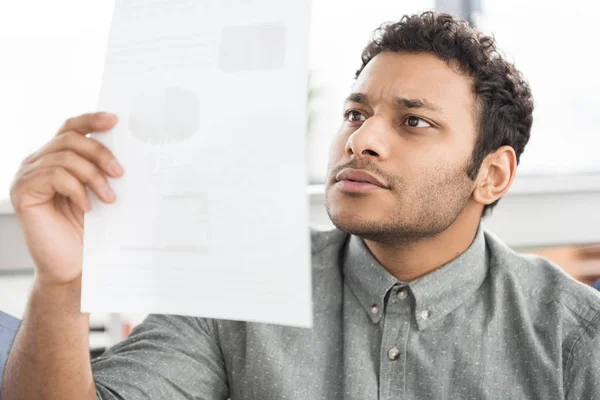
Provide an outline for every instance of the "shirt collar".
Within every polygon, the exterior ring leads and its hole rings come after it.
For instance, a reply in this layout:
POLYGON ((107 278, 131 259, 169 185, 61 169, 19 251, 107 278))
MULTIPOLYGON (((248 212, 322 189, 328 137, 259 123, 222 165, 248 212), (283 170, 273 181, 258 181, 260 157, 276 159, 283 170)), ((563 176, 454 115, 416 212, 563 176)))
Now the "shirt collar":
POLYGON ((414 315, 419 329, 423 329, 450 313, 463 303, 472 293, 479 288, 486 276, 488 268, 488 262, 483 228, 480 224, 474 239, 469 248, 453 260, 432 272, 409 283, 401 282, 392 275, 377 261, 361 238, 351 235, 345 252, 344 267, 345 278, 350 288, 374 323, 378 323, 383 314, 386 294, 394 286, 408 287, 410 295, 414 298, 414 315))

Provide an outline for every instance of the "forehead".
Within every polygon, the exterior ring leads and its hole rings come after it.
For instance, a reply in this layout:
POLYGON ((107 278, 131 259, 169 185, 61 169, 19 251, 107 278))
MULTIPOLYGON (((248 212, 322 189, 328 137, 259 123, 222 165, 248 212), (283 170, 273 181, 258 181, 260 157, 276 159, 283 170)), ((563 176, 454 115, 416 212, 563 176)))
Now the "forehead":
POLYGON ((391 101, 392 96, 400 96, 408 98, 425 99, 439 106, 444 110, 444 114, 453 114, 463 112, 470 112, 474 109, 475 99, 473 87, 473 80, 466 74, 460 72, 458 68, 450 65, 433 54, 427 53, 401 53, 383 52, 374 57, 363 70, 355 82, 352 91, 365 93, 373 103, 384 101, 391 101))

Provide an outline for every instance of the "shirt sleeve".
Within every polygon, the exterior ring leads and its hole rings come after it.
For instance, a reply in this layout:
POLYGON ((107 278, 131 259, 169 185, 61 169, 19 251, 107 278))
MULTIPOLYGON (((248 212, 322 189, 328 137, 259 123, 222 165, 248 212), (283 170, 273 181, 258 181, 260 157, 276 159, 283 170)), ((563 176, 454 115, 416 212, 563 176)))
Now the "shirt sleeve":
POLYGON ((214 320, 171 315, 157 315, 151 314, 142 323, 135 327, 128 338, 107 350, 104 354, 92 361, 92 368, 98 399, 104 400, 139 399, 171 399, 176 400, 199 399, 224 400, 228 398, 227 374, 215 327, 214 320))
POLYGON ((597 399, 600 393, 600 326, 599 328, 600 313, 598 313, 579 338, 574 345, 570 355, 565 373, 565 399, 572 400, 597 399))

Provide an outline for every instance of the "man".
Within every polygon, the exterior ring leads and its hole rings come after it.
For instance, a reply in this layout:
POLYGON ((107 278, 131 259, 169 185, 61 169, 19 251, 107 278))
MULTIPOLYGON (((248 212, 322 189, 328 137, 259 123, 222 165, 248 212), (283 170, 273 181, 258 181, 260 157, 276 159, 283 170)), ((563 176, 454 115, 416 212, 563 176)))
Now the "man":
POLYGON ((533 105, 530 89, 517 70, 496 52, 494 41, 448 15, 428 12, 381 28, 376 39, 365 48, 352 92, 345 103, 341 127, 331 146, 325 205, 337 230, 311 233, 314 283, 314 328, 310 330, 256 323, 151 314, 130 336, 90 364, 88 353, 88 316, 79 312, 82 218, 87 206, 86 185, 108 204, 115 200, 104 178, 124 173, 109 151, 83 134, 112 128, 117 119, 106 115, 86 115, 68 120, 53 140, 25 160, 12 185, 11 197, 38 271, 25 317, 8 362, 3 389, 4 400, 23 399, 249 399, 591 399, 600 397, 599 297, 592 289, 576 282, 545 259, 517 255, 479 225, 481 218, 508 191, 531 130, 533 105))

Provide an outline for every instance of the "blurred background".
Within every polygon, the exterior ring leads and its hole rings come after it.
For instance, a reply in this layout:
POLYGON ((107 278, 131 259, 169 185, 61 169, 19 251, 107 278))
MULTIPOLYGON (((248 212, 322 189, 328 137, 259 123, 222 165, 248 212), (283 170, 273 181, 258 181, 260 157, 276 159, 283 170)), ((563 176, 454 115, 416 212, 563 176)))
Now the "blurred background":
MULTIPOLYGON (((329 143, 341 123, 342 104, 360 64, 360 55, 375 29, 383 22, 399 20, 403 15, 435 9, 455 14, 495 37, 501 50, 523 73, 531 85, 536 105, 531 139, 523 155, 517 179, 509 193, 485 222, 486 226, 517 251, 542 254, 557 263, 576 279, 592 286, 600 277, 600 137, 599 60, 595 53, 596 16, 600 10, 600 3, 592 0, 575 0, 552 3, 538 0, 313 0, 310 46, 310 85, 307 98, 309 106, 306 137, 307 191, 311 205, 311 223, 323 226, 330 224, 322 204, 329 143)), ((21 318, 33 277, 33 267, 8 199, 9 186, 21 160, 49 140, 67 117, 95 110, 100 86, 113 2, 108 0, 24 0, 0 3, 0 216, 0 310, 21 318)), ((124 337, 144 315, 92 315, 90 346, 94 355, 124 337)))

